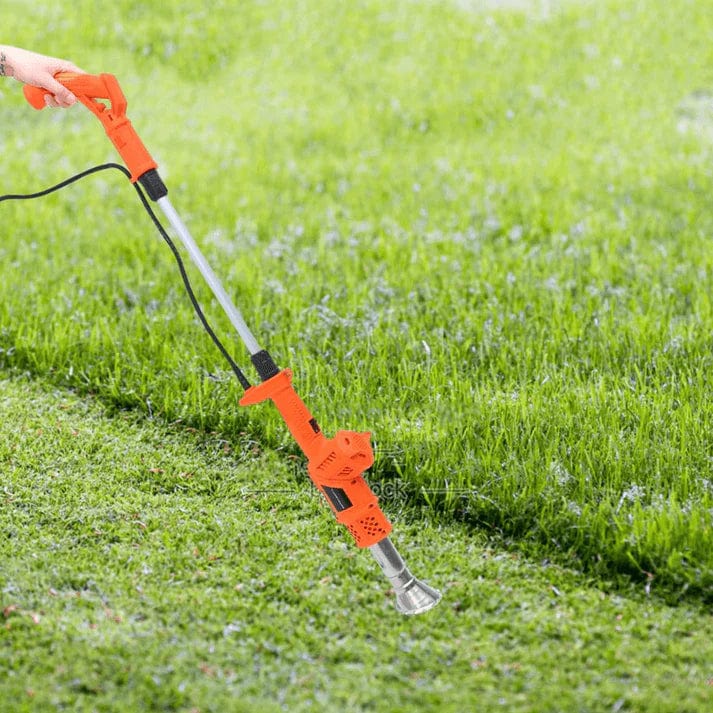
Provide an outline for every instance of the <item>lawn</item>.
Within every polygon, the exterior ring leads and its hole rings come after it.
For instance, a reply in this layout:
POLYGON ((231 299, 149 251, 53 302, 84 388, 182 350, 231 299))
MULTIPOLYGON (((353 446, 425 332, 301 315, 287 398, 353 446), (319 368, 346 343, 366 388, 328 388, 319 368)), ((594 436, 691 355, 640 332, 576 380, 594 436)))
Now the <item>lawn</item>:
MULTIPOLYGON (((89 71, 115 73, 129 99, 129 116, 157 160, 176 205, 260 340, 282 366, 294 368, 296 386, 327 434, 348 427, 373 432, 377 460, 369 476, 395 526, 394 537, 415 571, 445 591, 442 606, 420 619, 398 620, 369 556, 353 550, 306 483, 298 453, 271 407, 239 408, 240 387, 191 312, 170 255, 121 174, 100 173, 39 202, 1 204, 0 373, 3 377, 2 526, 7 532, 2 571, 4 699, 28 706, 106 710, 123 696, 126 709, 207 710, 305 708, 466 710, 480 700, 484 710, 706 710, 713 696, 710 605, 713 600, 713 410, 708 399, 713 348, 712 258, 713 2, 415 2, 190 4, 57 2, 47 6, 8 1, 6 42, 73 59, 89 71)), ((3 117, 1 194, 35 191, 116 155, 93 116, 80 106, 66 112, 33 112, 9 79, 0 88, 3 117)), ((197 294, 239 363, 248 359, 197 275, 197 294)))
POLYGON ((218 435, 148 420, 131 411, 111 414, 96 398, 85 399, 29 379, 0 381, 0 404, 14 419, 0 423, 3 482, 2 606, 0 659, 2 710, 146 711, 411 710, 604 711, 705 711, 712 693, 713 621, 699 605, 667 606, 641 589, 624 591, 552 564, 528 561, 460 525, 436 526, 428 516, 393 512, 397 541, 415 570, 426 573, 444 590, 445 600, 430 613, 409 619, 395 613, 387 587, 367 553, 354 550, 316 495, 311 496, 288 461, 244 439, 239 449, 218 435))

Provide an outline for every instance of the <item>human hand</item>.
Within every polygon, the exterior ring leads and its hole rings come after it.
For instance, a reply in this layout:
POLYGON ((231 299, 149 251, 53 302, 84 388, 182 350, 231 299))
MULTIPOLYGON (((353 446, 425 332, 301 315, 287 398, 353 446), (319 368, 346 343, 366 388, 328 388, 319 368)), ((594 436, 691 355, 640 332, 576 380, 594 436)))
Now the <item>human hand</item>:
POLYGON ((80 68, 68 61, 35 53, 27 50, 9 46, 0 46, 0 75, 12 76, 18 81, 45 89, 50 93, 45 96, 45 101, 48 106, 66 108, 73 105, 77 100, 75 95, 54 78, 55 74, 61 71, 83 73, 80 68))

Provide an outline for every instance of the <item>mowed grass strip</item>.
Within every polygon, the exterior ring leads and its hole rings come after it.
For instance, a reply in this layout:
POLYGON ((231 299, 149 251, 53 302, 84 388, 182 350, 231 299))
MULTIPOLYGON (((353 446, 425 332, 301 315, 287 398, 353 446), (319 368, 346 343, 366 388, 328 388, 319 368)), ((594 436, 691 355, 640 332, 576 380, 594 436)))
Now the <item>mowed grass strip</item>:
POLYGON ((708 711, 713 693, 713 626, 709 612, 686 603, 672 608, 639 588, 625 594, 560 567, 533 562, 497 548, 459 524, 435 526, 431 520, 393 512, 394 538, 413 569, 443 590, 443 603, 426 615, 406 619, 392 608, 392 594, 368 553, 356 550, 301 473, 245 436, 228 443, 218 435, 138 417, 134 411, 110 413, 104 404, 33 380, 0 380, 0 708, 10 711, 303 711, 312 710, 457 712, 480 706, 487 710, 600 712, 614 709, 672 713, 708 711))
MULTIPOLYGON (((690 99, 711 89, 711 14, 705 3, 560 3, 550 12, 525 13, 521 4, 477 13, 471 3, 367 2, 338 9, 321 2, 243 3, 239 20, 228 3, 199 11, 188 4, 116 3, 105 17, 89 2, 28 10, 34 20, 16 28, 16 43, 40 48, 50 27, 56 54, 70 54, 90 70, 118 73, 130 99, 130 115, 165 170, 172 197, 262 340, 281 364, 297 370, 296 384, 326 431, 347 427, 373 430, 379 450, 373 478, 408 491, 413 502, 502 535, 520 546, 606 576, 621 573, 678 595, 711 597, 713 570, 709 382, 711 354, 710 146, 690 126, 690 99)), ((231 435, 246 429, 265 446, 291 448, 283 427, 270 408, 234 409, 238 394, 211 343, 202 337, 181 292, 171 260, 127 188, 106 176, 29 207, 2 205, 4 280, 0 287, 3 366, 100 394, 108 401, 231 435)), ((93 117, 81 111, 35 114, 4 84, 3 115, 22 131, 3 133, 3 186, 31 190, 114 154, 93 117)), ((228 335, 232 331, 215 309, 214 321, 228 335)))

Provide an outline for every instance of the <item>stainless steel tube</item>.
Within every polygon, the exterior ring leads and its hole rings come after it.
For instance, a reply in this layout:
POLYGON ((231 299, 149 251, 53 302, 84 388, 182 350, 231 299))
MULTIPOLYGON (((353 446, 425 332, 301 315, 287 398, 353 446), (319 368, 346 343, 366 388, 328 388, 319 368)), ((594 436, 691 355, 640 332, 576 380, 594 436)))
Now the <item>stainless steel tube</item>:
POLYGON ((157 203, 160 207, 189 254, 192 260, 203 276, 251 355, 261 352, 261 348, 254 336, 246 324, 242 315, 230 298, 198 247, 187 228, 174 208, 167 196, 158 199, 157 203))

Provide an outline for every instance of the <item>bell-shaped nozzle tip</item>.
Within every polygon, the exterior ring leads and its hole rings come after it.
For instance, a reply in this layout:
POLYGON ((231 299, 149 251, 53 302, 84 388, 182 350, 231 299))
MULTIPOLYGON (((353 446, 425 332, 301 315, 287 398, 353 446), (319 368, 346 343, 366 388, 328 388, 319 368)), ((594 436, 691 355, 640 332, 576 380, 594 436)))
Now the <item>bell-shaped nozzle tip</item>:
POLYGON ((423 613, 436 606, 441 598, 441 593, 413 576, 410 582, 400 590, 396 590, 396 607, 399 612, 409 615, 423 613))
POLYGON ((408 615, 423 613, 434 607, 441 599, 440 592, 414 577, 408 569, 390 539, 387 537, 369 548, 392 585, 396 595, 396 607, 399 612, 408 615))

